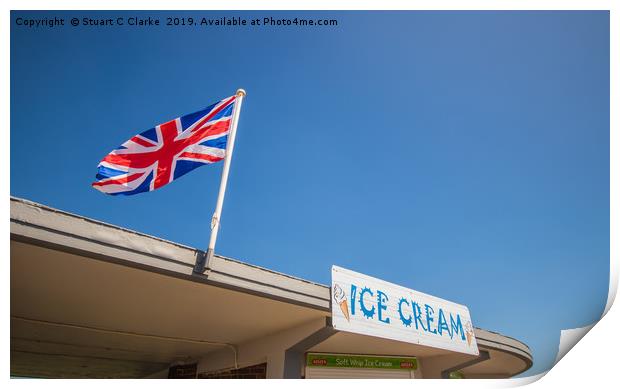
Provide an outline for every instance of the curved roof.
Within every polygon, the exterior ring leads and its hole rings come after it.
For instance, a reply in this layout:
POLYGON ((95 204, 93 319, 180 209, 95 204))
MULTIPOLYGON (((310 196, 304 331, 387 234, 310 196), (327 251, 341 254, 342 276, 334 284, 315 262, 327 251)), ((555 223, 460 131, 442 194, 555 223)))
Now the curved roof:
MULTIPOLYGON (((66 368, 76 363, 93 367, 90 376, 141 377, 165 367, 177 360, 185 360, 222 348, 234 348, 236 344, 319 318, 330 316, 330 290, 327 286, 217 255, 203 275, 193 273, 195 259, 205 253, 196 249, 52 208, 26 200, 11 197, 11 370, 13 375, 62 376, 70 377, 85 373, 66 368), (51 362, 44 357, 48 354, 62 355, 51 362), (212 312, 226 312, 226 320, 212 312), (62 339, 73 339, 69 345, 62 339)), ((460 368, 468 377, 506 377, 518 374, 533 365, 529 347, 516 339, 481 329, 475 329, 480 350, 489 350, 490 359, 460 368)), ((383 340, 382 346, 416 355, 439 356, 450 352, 414 345, 383 340)), ((355 343, 350 334, 339 334, 325 341, 324 348, 335 343, 343 350, 355 343)))

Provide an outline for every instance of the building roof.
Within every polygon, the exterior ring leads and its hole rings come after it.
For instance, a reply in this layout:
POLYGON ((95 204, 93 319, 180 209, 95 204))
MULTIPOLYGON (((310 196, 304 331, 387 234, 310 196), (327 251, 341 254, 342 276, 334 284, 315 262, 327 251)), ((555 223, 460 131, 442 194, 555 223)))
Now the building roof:
MULTIPOLYGON (((218 255, 216 255, 203 275, 192 273, 196 257, 206 254, 201 250, 52 208, 26 200, 11 197, 11 326, 12 374, 54 376, 61 370, 64 377, 79 373, 65 370, 67 366, 79 363, 93 366, 92 376, 139 377, 167 366, 175 360, 186 360, 223 348, 232 348, 246 341, 331 315, 330 287, 218 255), (56 357, 51 363, 45 354, 59 354, 68 361, 64 366, 56 357), (49 373, 33 371, 49 365, 49 373), (73 339, 69 344, 60 344, 62 339, 73 339)), ((515 339, 482 329, 475 329, 478 345, 492 351, 494 358, 468 368, 473 375, 511 376, 527 369, 533 364, 528 346, 515 339), (491 365, 503 360, 504 372, 491 365)), ((389 341, 393 347, 417 355, 439 355, 447 351, 389 341)), ((325 341, 344 349, 357 343, 352 335, 339 334, 325 341)))

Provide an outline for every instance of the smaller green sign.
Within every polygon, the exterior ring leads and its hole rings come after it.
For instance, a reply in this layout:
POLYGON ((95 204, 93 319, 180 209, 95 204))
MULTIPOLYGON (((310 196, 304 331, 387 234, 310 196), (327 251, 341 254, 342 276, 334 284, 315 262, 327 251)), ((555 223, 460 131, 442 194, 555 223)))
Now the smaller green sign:
POLYGON ((341 368, 361 368, 384 369, 396 369, 417 370, 417 358, 381 357, 357 355, 307 354, 307 366, 312 367, 341 368))
POLYGON ((449 378, 452 379, 463 379, 465 378, 464 374, 460 371, 453 371, 449 373, 449 378))

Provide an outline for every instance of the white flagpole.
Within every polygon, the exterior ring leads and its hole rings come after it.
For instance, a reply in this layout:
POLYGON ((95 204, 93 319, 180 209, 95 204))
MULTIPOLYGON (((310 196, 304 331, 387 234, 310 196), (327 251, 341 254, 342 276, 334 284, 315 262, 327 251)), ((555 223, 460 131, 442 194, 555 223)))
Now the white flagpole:
POLYGON ((210 240, 206 256, 202 261, 197 260, 194 272, 202 274, 210 262, 214 254, 214 250, 220 223, 220 218, 226 189, 230 165, 234 148, 236 132, 243 99, 246 94, 245 89, 238 89, 236 93, 236 99, 233 110, 231 125, 228 137, 227 145, 219 192, 216 204, 216 208, 211 221, 211 231, 210 240))

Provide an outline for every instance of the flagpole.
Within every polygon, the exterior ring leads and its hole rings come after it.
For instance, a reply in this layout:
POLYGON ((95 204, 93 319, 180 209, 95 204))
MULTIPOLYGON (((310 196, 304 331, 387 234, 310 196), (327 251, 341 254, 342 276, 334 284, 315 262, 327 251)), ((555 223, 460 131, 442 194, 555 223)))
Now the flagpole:
POLYGON ((202 274, 213 258, 215 246, 219 229, 221 213, 226 189, 230 165, 233 153, 237 127, 239 117, 243 100, 246 95, 245 89, 238 89, 236 93, 236 100, 234 104, 231 124, 222 173, 220 186, 215 211, 212 218, 211 225, 211 234, 208 249, 205 257, 197 258, 194 269, 194 273, 202 274))

